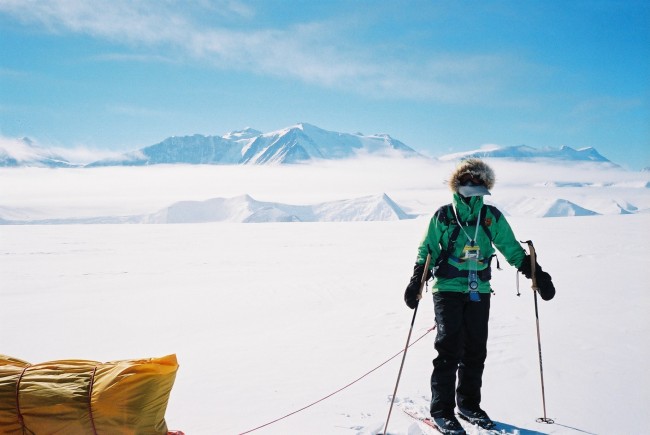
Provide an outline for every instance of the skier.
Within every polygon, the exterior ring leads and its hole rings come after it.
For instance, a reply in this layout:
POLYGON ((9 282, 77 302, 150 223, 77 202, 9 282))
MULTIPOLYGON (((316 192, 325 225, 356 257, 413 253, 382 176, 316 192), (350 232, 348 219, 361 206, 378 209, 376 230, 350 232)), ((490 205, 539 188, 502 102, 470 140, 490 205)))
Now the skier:
MULTIPOLYGON (((453 193, 453 203, 439 208, 431 219, 424 238, 420 244, 412 278, 405 291, 404 298, 408 307, 414 309, 417 305, 427 255, 431 256, 435 281, 432 287, 437 335, 435 341, 437 356, 433 361, 430 413, 437 428, 441 433, 458 435, 466 433, 454 415, 455 404, 458 408, 458 416, 487 430, 496 426, 480 406, 482 378, 487 351, 488 325, 491 291, 490 283, 491 273, 490 264, 497 248, 509 263, 531 279, 531 258, 518 242, 504 216, 496 207, 484 205, 483 198, 495 184, 494 171, 480 159, 469 159, 460 163, 449 179, 449 186, 453 193)), ((556 293, 549 274, 537 264, 535 273, 541 299, 550 300, 556 293)), ((427 271, 427 279, 431 278, 431 271, 427 271)))

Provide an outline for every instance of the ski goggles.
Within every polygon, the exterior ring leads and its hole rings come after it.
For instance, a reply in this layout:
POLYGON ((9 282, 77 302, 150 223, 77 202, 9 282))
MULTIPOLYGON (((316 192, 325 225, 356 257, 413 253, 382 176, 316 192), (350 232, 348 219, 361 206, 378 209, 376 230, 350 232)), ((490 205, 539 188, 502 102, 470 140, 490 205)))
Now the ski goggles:
POLYGON ((469 173, 465 173, 460 176, 458 180, 459 180, 459 184, 462 186, 484 186, 485 182, 479 177, 473 174, 469 173))

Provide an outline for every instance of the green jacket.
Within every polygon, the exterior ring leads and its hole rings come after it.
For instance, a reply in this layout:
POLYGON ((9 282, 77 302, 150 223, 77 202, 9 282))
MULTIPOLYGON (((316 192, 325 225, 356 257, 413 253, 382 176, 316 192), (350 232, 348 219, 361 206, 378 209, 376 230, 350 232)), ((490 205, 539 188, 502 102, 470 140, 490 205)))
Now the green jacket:
MULTIPOLYGON (((476 243, 480 248, 480 257, 484 260, 476 267, 479 271, 487 269, 496 247, 511 266, 519 268, 527 254, 515 237, 511 228, 504 216, 495 207, 486 206, 485 217, 480 225, 476 234, 476 225, 479 214, 484 205, 482 196, 471 197, 469 204, 465 203, 456 192, 453 197, 453 205, 463 226, 458 233, 454 247, 447 263, 462 272, 468 270, 468 263, 461 260, 464 248, 477 233, 476 243), (491 233, 491 242, 485 228, 491 233)), ((424 264, 428 253, 431 254, 431 267, 437 264, 438 260, 445 257, 449 241, 457 222, 451 207, 441 207, 431 219, 426 233, 418 249, 417 264, 424 264)), ((445 277, 437 276, 433 286, 434 291, 468 292, 468 277, 445 277)), ((479 293, 489 293, 491 289, 488 277, 487 280, 479 279, 479 293)))

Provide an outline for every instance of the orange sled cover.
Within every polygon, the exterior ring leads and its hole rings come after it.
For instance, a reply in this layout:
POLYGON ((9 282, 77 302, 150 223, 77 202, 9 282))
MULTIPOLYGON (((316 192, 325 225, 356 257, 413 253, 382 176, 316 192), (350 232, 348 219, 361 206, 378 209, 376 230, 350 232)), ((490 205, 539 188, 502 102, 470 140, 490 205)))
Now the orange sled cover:
POLYGON ((167 435, 168 431, 164 416, 178 367, 175 354, 159 358, 116 361, 104 363, 84 360, 61 360, 32 365, 24 361, 0 354, 0 435, 14 435, 32 434, 41 435, 101 435, 106 434, 143 435, 167 435))

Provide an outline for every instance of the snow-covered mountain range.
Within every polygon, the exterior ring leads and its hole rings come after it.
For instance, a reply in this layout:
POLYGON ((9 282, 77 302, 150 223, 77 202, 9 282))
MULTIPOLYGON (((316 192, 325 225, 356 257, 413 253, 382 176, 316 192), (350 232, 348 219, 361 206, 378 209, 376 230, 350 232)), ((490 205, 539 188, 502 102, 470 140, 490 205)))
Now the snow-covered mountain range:
POLYGON ((370 135, 342 133, 325 130, 307 123, 301 123, 290 127, 268 133, 264 133, 250 128, 228 133, 222 136, 208 136, 198 135, 167 138, 162 142, 123 155, 115 159, 106 159, 91 163, 87 166, 134 166, 181 163, 188 164, 245 164, 296 163, 316 159, 342 159, 356 156, 360 153, 377 154, 399 154, 407 156, 418 156, 417 152, 403 143, 386 134, 370 135))
POLYGON ((559 148, 555 148, 547 147, 539 149, 524 145, 503 147, 496 145, 485 145, 479 149, 463 152, 449 154, 439 157, 439 160, 446 161, 456 160, 473 157, 478 158, 506 158, 516 160, 545 159, 551 159, 563 161, 585 161, 607 163, 614 165, 612 162, 600 154, 595 148, 591 147, 582 148, 577 150, 566 145, 559 148))
MULTIPOLYGON (((192 135, 170 137, 159 143, 113 157, 98 159, 86 165, 68 160, 60 155, 37 145, 27 138, 14 140, 10 143, 0 142, 0 167, 32 166, 43 167, 60 167, 143 166, 161 164, 213 164, 226 165, 249 164, 277 164, 298 163, 317 160, 340 160, 365 155, 424 157, 412 148, 387 134, 366 135, 359 133, 343 133, 326 130, 307 123, 300 123, 293 126, 266 133, 251 128, 230 132, 221 136, 192 135)), ((568 146, 538 149, 524 145, 503 147, 496 145, 485 145, 479 149, 444 155, 436 159, 442 161, 450 161, 470 157, 502 158, 516 160, 548 159, 561 161, 598 162, 608 165, 615 165, 593 148, 574 149, 568 146)))

